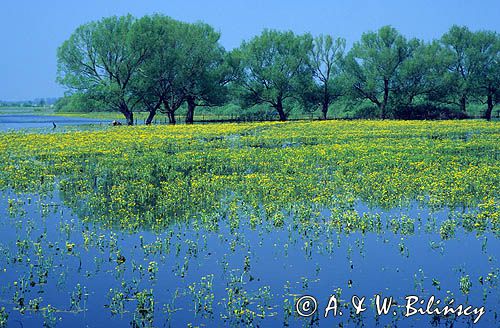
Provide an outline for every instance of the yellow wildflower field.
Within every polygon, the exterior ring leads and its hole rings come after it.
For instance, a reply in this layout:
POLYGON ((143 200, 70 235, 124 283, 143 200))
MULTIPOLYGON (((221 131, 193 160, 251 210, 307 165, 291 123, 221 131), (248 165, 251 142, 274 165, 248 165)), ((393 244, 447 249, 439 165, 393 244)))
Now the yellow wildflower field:
POLYGON ((92 210, 86 216, 107 217, 110 222, 133 227, 143 226, 162 227, 170 222, 220 210, 222 200, 230 197, 235 207, 243 204, 253 212, 262 207, 270 217, 284 209, 329 207, 333 204, 361 202, 381 208, 403 206, 415 201, 430 207, 448 207, 487 208, 488 215, 482 214, 498 226, 500 173, 500 126, 499 122, 467 121, 325 121, 321 122, 303 122, 117 127, 103 130, 45 134, 35 133, 0 133, 0 187, 23 191, 51 191, 56 181, 67 203, 81 204, 83 200, 92 210))

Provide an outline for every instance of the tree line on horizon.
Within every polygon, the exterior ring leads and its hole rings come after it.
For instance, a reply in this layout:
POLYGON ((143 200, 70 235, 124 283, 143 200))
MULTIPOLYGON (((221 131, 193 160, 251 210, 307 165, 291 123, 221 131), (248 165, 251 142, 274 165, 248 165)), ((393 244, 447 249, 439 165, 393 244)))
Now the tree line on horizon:
POLYGON ((418 119, 467 117, 469 104, 481 104, 485 106, 483 117, 489 120, 500 98, 500 35, 495 31, 470 31, 466 26, 453 26, 438 40, 427 42, 414 38, 408 39, 391 26, 385 26, 376 31, 366 32, 347 52, 345 39, 325 35, 297 34, 293 32, 267 29, 232 51, 226 51, 219 42, 220 34, 205 22, 186 23, 158 14, 136 18, 130 15, 109 17, 82 25, 60 46, 57 53, 58 81, 68 89, 67 94, 57 104, 58 108, 78 107, 88 110, 109 110, 121 112, 129 125, 134 125, 134 112, 148 112, 146 124, 150 124, 158 112, 166 115, 170 123, 175 124, 179 108, 185 108, 185 123, 193 123, 196 108, 236 104, 236 110, 242 111, 253 106, 264 105, 272 109, 281 122, 288 119, 292 108, 300 108, 304 112, 320 111, 322 119, 326 119, 334 103, 342 101, 359 108, 359 117, 418 119))

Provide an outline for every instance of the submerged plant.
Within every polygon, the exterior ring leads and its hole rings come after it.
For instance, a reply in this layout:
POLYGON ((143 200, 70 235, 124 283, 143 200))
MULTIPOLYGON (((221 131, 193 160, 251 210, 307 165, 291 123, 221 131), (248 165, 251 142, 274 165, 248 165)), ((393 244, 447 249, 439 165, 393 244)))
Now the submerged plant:
POLYGON ((459 283, 460 289, 463 294, 468 295, 470 292, 472 285, 469 275, 466 275, 461 277, 459 283))
POLYGON ((137 303, 136 308, 134 312, 133 319, 131 325, 135 327, 153 326, 154 318, 155 303, 153 294, 153 290, 143 290, 135 294, 135 298, 137 303))
POLYGON ((0 310, 0 327, 7 327, 8 319, 9 316, 5 309, 5 307, 1 307, 0 310))
POLYGON ((194 307, 195 316, 201 313, 203 317, 207 318, 211 318, 213 315, 213 311, 214 293, 212 292, 214 275, 212 274, 202 277, 199 283, 194 283, 188 286, 188 291, 191 296, 194 307))
POLYGON ((448 219, 443 222, 439 230, 439 232, 441 236, 441 238, 445 240, 448 239, 452 238, 455 236, 456 222, 453 220, 448 219))
POLYGON ((77 284, 74 291, 71 294, 70 306, 70 310, 74 310, 78 312, 81 311, 85 311, 86 309, 86 304, 88 297, 88 295, 85 287, 83 287, 79 284, 77 284))
POLYGON ((37 298, 29 300, 29 309, 35 312, 40 310, 40 304, 42 303, 43 299, 40 297, 37 298))
POLYGON ((43 326, 45 328, 51 328, 55 327, 58 321, 58 317, 56 315, 57 310, 53 306, 49 304, 44 310, 43 313, 43 319, 44 317, 43 326))

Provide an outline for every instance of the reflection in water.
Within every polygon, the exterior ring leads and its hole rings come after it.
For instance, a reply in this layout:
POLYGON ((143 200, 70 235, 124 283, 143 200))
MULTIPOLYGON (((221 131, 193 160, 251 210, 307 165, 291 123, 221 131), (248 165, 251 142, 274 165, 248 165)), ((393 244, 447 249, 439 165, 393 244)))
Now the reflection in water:
POLYGON ((214 220, 198 217, 182 222, 173 222, 161 232, 108 230, 108 223, 80 219, 56 197, 38 199, 37 195, 19 195, 4 193, 1 201, 4 219, 0 227, 2 299, 9 322, 21 320, 25 326, 57 323, 61 317, 65 326, 87 324, 94 327, 109 325, 108 320, 114 325, 159 326, 168 323, 177 326, 196 325, 221 326, 228 325, 301 326, 306 325, 329 326, 339 324, 417 326, 433 324, 450 326, 473 321, 474 317, 415 316, 405 319, 404 297, 414 294, 426 300, 433 295, 442 301, 485 307, 486 313, 478 323, 479 327, 497 326, 496 313, 498 309, 498 261, 494 250, 499 249, 500 241, 490 229, 471 229, 465 218, 473 214, 447 210, 433 211, 415 206, 387 211, 371 208, 360 203, 353 206, 346 204, 326 210, 304 213, 297 211, 284 212, 282 221, 239 210, 235 213, 227 213, 231 201, 227 200, 214 220), (331 294, 337 295, 342 316, 324 318, 322 312, 307 318, 298 318, 294 306, 295 299, 304 294, 315 295, 320 309, 325 309, 331 294), (377 294, 393 298, 398 304, 389 315, 375 316, 374 298, 377 294), (356 315, 350 302, 353 295, 366 296, 367 311, 356 315), (439 231, 448 219, 456 222, 453 233, 444 235, 439 231))

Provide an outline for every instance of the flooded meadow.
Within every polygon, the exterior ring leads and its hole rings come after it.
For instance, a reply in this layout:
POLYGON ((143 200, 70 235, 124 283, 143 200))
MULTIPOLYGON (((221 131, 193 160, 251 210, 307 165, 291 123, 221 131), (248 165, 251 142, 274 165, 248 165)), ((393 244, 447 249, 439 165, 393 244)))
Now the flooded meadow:
POLYGON ((97 130, 56 133, 14 132, 0 133, 0 309, 0 326, 153 327, 275 326, 304 327, 423 327, 499 326, 499 295, 500 204, 499 129, 498 122, 467 121, 422 122, 396 121, 332 121, 318 122, 116 127, 105 127, 97 130), (378 297, 393 299, 387 312, 379 315, 378 297), (418 297, 411 309, 422 308, 422 312, 409 315, 408 300, 410 296, 418 297), (304 296, 312 296, 315 302, 303 305, 304 296), (456 310, 437 313, 446 306, 456 310))

